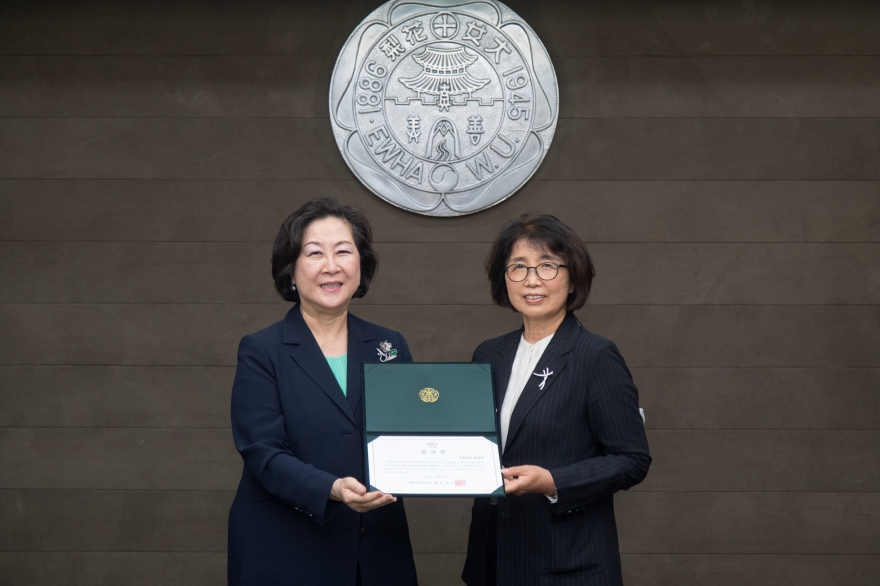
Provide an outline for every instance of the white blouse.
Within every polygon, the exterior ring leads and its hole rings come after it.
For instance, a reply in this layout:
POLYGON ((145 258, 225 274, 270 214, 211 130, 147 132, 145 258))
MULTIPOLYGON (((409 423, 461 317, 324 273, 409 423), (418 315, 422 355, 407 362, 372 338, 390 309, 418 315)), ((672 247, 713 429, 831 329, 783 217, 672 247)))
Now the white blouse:
POLYGON ((540 359, 553 337, 553 333, 531 345, 525 339, 521 337, 513 364, 509 381, 500 411, 501 443, 503 454, 506 443, 511 416, 518 400, 527 382, 534 372, 540 359))

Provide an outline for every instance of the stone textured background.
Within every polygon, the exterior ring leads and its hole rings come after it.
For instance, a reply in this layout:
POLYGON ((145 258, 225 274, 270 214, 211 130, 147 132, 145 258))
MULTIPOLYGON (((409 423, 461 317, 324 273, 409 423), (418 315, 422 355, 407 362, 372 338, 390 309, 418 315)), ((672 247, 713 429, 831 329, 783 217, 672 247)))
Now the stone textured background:
MULTIPOLYGON (((226 515, 242 468, 229 431, 228 404, 238 339, 284 316, 269 276, 270 244, 283 217, 306 198, 330 193, 364 210, 373 222, 383 263, 374 288, 353 310, 364 318, 404 331, 417 360, 467 360, 478 341, 516 327, 516 315, 491 306, 480 263, 501 223, 531 209, 554 213, 572 225, 588 243, 598 269, 593 298, 578 316, 589 328, 618 342, 640 389, 654 461, 646 482, 616 499, 626 581, 630 586, 869 586, 880 571, 880 3, 848 1, 561 1, 508 3, 535 28, 553 56, 561 91, 560 121, 550 153, 533 180, 510 200, 486 212, 451 220, 424 218, 386 205, 355 181, 333 142, 327 110, 328 84, 337 53, 354 26, 378 4, 352 1, 153 2, 5 2, 0 18, 0 583, 19 585, 217 585, 225 582, 226 515)), ((459 584, 469 513, 467 500, 409 500, 408 507, 422 586, 459 584)))

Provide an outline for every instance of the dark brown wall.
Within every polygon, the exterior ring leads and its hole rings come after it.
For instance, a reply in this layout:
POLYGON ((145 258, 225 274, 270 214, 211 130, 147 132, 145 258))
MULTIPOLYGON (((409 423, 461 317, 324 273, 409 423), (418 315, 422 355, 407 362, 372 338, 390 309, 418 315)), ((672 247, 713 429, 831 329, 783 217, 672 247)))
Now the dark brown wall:
MULTIPOLYGON (((807 586, 876 584, 880 569, 880 42, 880 6, 875 2, 518 2, 510 3, 540 34, 555 61, 561 92, 561 113, 555 142, 535 178, 510 200, 486 212, 455 219, 428 219, 387 206, 353 179, 332 139, 327 111, 328 85, 336 54, 355 25, 377 5, 369 2, 120 3, 3 3, 0 23, 0 583, 23 585, 215 585, 224 581, 226 516, 241 467, 229 433, 228 403, 238 338, 284 315, 267 274, 271 240, 283 216, 307 197, 330 193, 366 211, 374 224, 383 265, 371 294, 354 309, 362 317, 404 331, 418 360, 467 360, 478 341, 516 327, 516 315, 491 307, 481 267, 490 239, 503 221, 530 209, 556 213, 588 241, 598 268, 593 299, 578 316, 589 328, 618 342, 640 388, 654 460, 647 482, 615 499, 628 585, 807 586)), ((407 503, 422 585, 456 584, 463 560, 470 503, 463 500, 411 500, 407 503)))

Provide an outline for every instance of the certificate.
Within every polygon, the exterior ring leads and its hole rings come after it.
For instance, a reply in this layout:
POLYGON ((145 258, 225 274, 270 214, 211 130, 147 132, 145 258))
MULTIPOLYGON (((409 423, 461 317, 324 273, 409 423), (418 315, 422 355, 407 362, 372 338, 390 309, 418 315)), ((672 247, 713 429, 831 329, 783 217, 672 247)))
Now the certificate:
POLYGON ((490 365, 477 363, 397 363, 363 364, 364 437, 366 478, 369 490, 379 490, 397 496, 504 496, 502 477, 495 403, 490 365))
POLYGON ((497 444, 482 436, 415 436, 388 435, 376 437, 367 445, 370 482, 375 488, 389 494, 462 496, 460 495, 488 495, 494 493, 503 486, 499 453, 497 444))

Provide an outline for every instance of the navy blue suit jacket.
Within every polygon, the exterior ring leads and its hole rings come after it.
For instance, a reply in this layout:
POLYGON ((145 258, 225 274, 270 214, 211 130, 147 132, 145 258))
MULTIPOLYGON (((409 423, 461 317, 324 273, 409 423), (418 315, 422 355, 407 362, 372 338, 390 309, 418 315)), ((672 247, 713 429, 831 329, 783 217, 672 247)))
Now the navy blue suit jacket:
POLYGON ((403 500, 361 515, 340 502, 327 500, 335 479, 352 475, 364 484, 363 408, 361 398, 361 363, 379 361, 378 344, 387 340, 398 352, 398 361, 412 362, 406 342, 399 333, 367 322, 349 314, 347 392, 345 396, 296 304, 282 321, 241 340, 231 406, 233 437, 245 465, 229 517, 228 577, 230 585, 289 585, 354 586, 359 566, 364 586, 411 586, 417 583, 403 500))
MULTIPOLYGON (((550 470, 558 490, 558 502, 553 504, 541 493, 500 499, 493 507, 487 498, 474 499, 467 558, 462 578, 470 586, 485 586, 489 515, 497 515, 497 584, 507 586, 562 585, 621 586, 622 580, 612 494, 636 485, 646 476, 651 460, 642 419, 638 409, 638 393, 623 359, 613 343, 586 330, 571 313, 561 324, 537 365, 535 372, 552 372, 541 390, 542 377, 530 376, 512 414, 502 463, 504 467, 531 464, 550 470)), ((521 329, 482 343, 474 353, 474 362, 491 362, 497 405, 502 405, 521 334, 521 329)))

